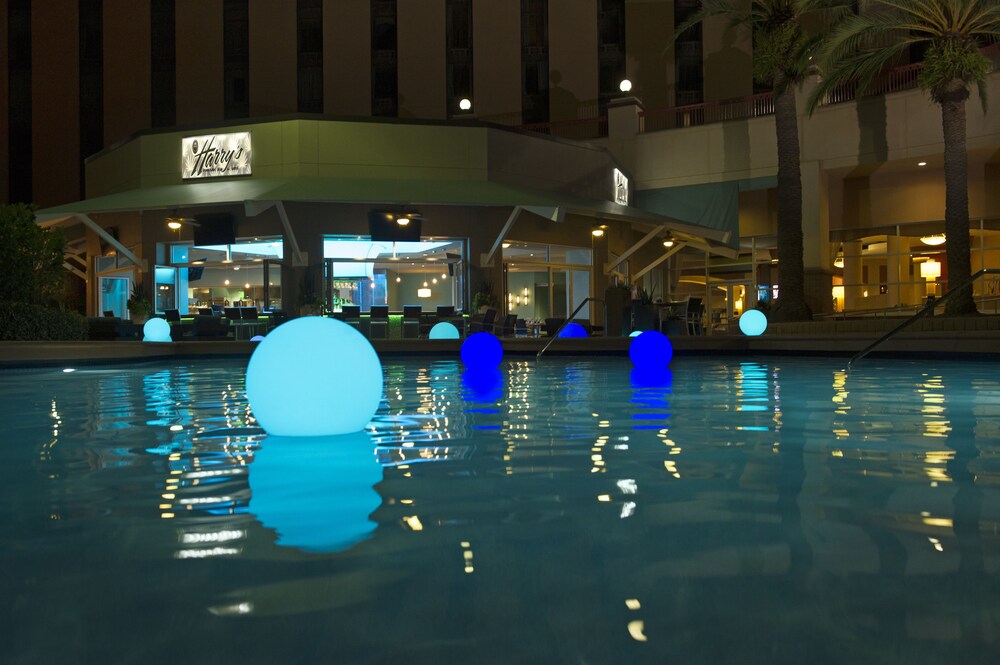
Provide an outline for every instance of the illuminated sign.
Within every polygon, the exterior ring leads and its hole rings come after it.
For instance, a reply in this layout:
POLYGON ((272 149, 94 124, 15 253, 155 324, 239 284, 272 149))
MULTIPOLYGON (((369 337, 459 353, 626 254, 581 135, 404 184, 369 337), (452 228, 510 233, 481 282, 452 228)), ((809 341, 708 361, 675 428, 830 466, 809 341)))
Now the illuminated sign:
POLYGON ((252 150, 250 132, 240 132, 236 133, 182 138, 182 179, 188 179, 247 175, 251 175, 251 160, 252 150))
POLYGON ((628 178, 619 170, 615 167, 614 172, 614 202, 618 204, 626 206, 629 205, 629 195, 628 178))

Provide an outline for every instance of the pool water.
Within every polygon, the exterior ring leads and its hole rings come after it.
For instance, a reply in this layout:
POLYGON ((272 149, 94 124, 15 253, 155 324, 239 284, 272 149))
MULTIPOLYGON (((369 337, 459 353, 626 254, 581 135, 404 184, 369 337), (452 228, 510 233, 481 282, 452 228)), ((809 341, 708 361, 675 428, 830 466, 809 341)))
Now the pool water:
MULTIPOLYGON (((676 358, 667 373, 635 374, 625 358, 550 358, 506 361, 498 373, 468 374, 455 359, 388 359, 384 365, 386 398, 367 432, 331 440, 273 439, 256 427, 243 392, 243 362, 225 361, 0 372, 3 431, 0 449, 0 550, 3 559, 1 663, 763 663, 999 663, 1000 655, 1000 374, 994 364, 865 360, 847 376, 842 359, 676 358)), ((350 380, 331 375, 332 405, 350 380)))

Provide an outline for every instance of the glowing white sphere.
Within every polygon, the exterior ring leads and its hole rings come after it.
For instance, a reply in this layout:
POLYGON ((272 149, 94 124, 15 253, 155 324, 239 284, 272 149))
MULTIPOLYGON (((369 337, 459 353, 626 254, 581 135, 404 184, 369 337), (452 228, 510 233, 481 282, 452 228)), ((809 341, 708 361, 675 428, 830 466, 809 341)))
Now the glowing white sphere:
POLYGON ((464 97, 459 103, 459 108, 464 111, 470 110, 472 105, 470 100, 464 97))
POLYGON ((740 330, 747 336, 756 336, 760 335, 766 330, 767 324, 767 319, 762 311, 755 309, 751 309, 746 311, 739 317, 738 321, 740 330))
POLYGON ((143 327, 143 341, 150 342, 171 342, 170 325, 164 318, 155 317, 147 320, 143 327))
POLYGON ((380 361, 369 341, 353 327, 337 319, 309 316, 291 320, 274 329, 255 348, 246 370, 246 394, 255 418, 269 434, 277 436, 325 436, 357 432, 366 426, 376 412, 383 395, 383 375, 380 361))
POLYGON ((623 79, 619 85, 621 92, 629 92, 632 87, 631 81, 627 79, 623 79))
POLYGON ((432 327, 428 335, 428 339, 460 339, 459 329, 454 325, 448 322, 439 322, 432 327))

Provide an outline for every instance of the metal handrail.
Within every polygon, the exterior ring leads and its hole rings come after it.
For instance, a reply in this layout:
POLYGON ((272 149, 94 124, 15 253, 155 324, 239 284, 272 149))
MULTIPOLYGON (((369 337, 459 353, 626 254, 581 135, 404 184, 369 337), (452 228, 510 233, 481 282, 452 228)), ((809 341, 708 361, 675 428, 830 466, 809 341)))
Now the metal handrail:
POLYGON ((536 362, 552 343, 557 339, 559 334, 569 323, 573 322, 575 316, 583 307, 586 303, 593 301, 605 304, 603 300, 592 297, 587 297, 582 301, 572 313, 555 332, 551 338, 539 352, 536 356, 536 362))
POLYGON ((900 332, 913 323, 929 314, 939 305, 945 302, 955 293, 966 288, 976 280, 987 274, 1000 274, 1000 269, 984 269, 975 273, 942 295, 942 297, 929 302, 914 314, 856 354, 848 361, 847 368, 849 372, 855 362, 861 359, 874 349, 900 332))

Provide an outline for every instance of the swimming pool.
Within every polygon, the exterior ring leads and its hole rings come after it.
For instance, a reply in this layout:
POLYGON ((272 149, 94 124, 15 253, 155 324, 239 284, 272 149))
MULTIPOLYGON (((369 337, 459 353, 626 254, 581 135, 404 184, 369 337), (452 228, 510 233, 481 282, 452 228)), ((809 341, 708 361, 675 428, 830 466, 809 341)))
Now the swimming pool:
MULTIPOLYGON (((3 663, 800 663, 997 663, 1000 652, 1000 379, 995 364, 869 360, 846 376, 843 359, 674 358, 669 374, 633 376, 627 358, 554 358, 506 361, 497 375, 465 375, 456 360, 390 359, 385 362, 386 398, 368 433, 331 444, 267 438, 255 427, 243 393, 243 364, 230 360, 0 373, 5 432, 0 450, 4 618, 3 663)), ((331 390, 351 389, 331 376, 331 390)))

